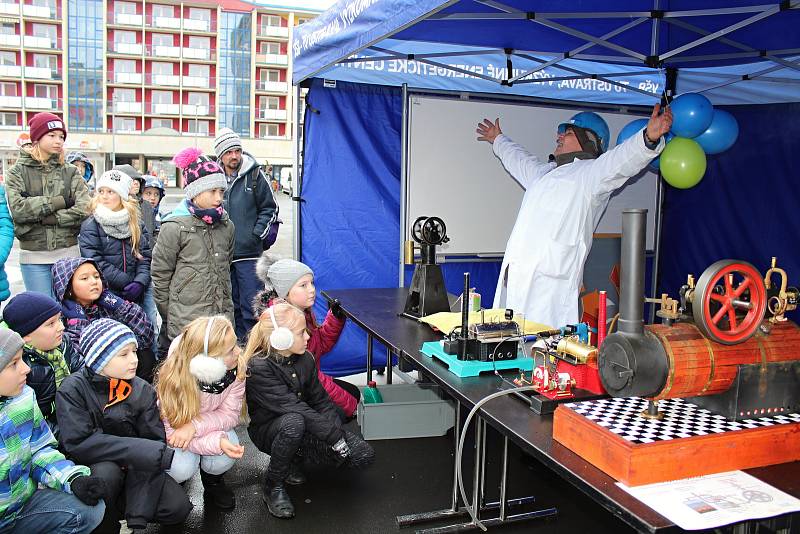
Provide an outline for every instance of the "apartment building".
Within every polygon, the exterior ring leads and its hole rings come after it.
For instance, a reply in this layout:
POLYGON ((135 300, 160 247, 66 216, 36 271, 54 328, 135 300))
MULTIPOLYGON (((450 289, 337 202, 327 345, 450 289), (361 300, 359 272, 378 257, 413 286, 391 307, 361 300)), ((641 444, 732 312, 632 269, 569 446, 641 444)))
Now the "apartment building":
POLYGON ((239 0, 205 1, 91 0, 0 0, 0 173, 16 160, 16 137, 27 128, 27 120, 37 112, 48 111, 62 116, 69 130, 67 149, 84 151, 95 163, 95 168, 101 171, 113 163, 128 163, 175 183, 176 172, 169 159, 179 150, 191 144, 210 152, 217 129, 228 126, 241 135, 248 151, 273 165, 275 174, 288 172, 293 157, 293 117, 298 107, 291 84, 289 46, 293 28, 319 14, 315 11, 264 7, 239 0))

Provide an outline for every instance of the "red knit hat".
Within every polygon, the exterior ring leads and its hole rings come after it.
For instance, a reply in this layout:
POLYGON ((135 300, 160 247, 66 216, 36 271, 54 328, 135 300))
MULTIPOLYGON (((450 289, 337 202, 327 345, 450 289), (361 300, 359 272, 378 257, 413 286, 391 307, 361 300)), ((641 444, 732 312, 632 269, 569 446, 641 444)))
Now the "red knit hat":
POLYGON ((51 113, 44 112, 34 115, 28 122, 31 140, 34 143, 38 142, 43 136, 52 131, 61 130, 64 134, 64 139, 66 139, 67 133, 63 120, 59 117, 51 113))

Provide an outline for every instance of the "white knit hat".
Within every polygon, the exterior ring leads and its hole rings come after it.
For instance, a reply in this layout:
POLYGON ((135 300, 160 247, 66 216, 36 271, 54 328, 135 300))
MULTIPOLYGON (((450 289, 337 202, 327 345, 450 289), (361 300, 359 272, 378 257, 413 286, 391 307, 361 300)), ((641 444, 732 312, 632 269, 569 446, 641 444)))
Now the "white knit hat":
POLYGON ((214 150, 217 158, 221 158, 227 151, 234 149, 242 149, 242 144, 239 135, 229 128, 225 127, 220 129, 217 136, 214 141, 214 150))
POLYGON ((122 171, 116 170, 108 170, 101 175, 97 181, 95 187, 97 191, 104 187, 110 189, 119 195, 122 200, 128 200, 132 182, 132 178, 122 171))

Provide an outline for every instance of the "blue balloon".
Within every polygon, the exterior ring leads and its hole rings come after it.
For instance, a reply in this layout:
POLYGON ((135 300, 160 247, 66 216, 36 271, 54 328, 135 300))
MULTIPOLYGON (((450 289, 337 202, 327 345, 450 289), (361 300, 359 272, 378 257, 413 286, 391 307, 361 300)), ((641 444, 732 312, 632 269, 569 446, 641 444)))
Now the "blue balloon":
POLYGON ((702 147, 706 154, 718 154, 730 148, 736 141, 738 137, 739 128, 736 120, 729 112, 719 109, 715 109, 713 115, 712 121, 708 128, 694 140, 702 147))
POLYGON ((635 133, 643 129, 648 123, 648 119, 635 119, 623 127, 619 133, 616 140, 616 144, 618 145, 631 136, 635 133))
MULTIPOLYGON (((660 156, 652 160, 649 166, 654 172, 658 172, 660 167, 660 156)), ((664 137, 665 143, 669 143, 675 136, 672 132, 667 132, 664 137)))
POLYGON ((673 122, 671 130, 675 136, 689 138, 694 138, 706 131, 712 121, 714 110, 712 105, 706 97, 700 94, 692 93, 686 93, 674 99, 670 105, 673 116, 673 122))

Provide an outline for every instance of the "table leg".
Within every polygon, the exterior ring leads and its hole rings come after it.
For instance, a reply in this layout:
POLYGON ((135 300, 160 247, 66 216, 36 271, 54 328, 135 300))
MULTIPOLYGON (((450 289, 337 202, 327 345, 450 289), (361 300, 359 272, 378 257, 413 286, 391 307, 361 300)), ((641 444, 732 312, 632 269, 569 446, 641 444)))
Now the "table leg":
POLYGON ((392 364, 392 353, 391 349, 387 347, 387 355, 386 374, 386 378, 387 384, 392 384, 392 375, 393 371, 392 364))
POLYGON ((373 337, 369 332, 367 335, 368 340, 367 351, 367 384, 372 380, 372 369, 373 353, 372 355, 373 349, 373 337))

